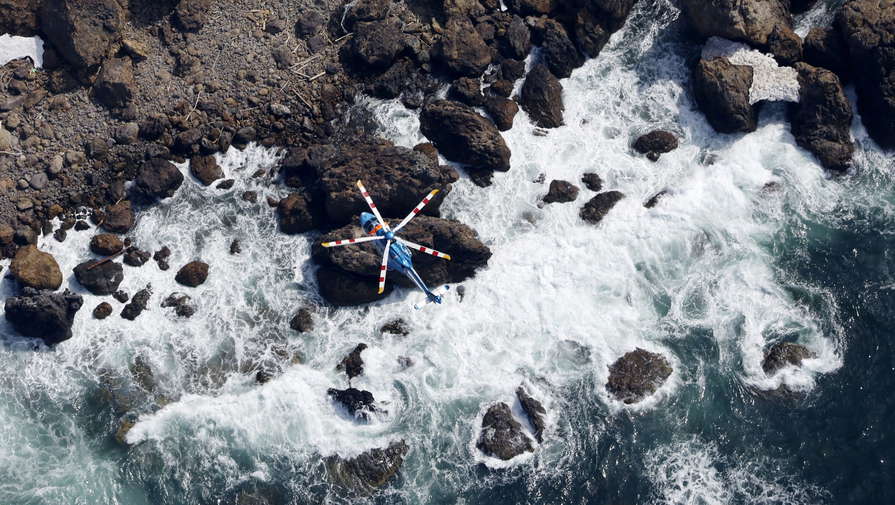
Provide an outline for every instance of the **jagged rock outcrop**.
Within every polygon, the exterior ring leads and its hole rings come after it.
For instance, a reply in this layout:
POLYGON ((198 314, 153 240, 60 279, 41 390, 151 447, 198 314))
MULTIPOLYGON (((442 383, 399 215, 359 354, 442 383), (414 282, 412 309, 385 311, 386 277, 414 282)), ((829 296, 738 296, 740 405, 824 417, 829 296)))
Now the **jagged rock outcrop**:
POLYGON ((656 162, 662 154, 672 151, 678 147, 678 139, 673 133, 662 130, 655 130, 638 137, 633 145, 634 149, 642 154, 646 154, 649 159, 656 162))
POLYGON ((475 110, 461 103, 447 100, 437 100, 425 106, 420 116, 420 130, 437 148, 440 153, 450 160, 468 165, 474 169, 493 171, 507 171, 510 167, 510 151, 494 123, 478 114, 475 110))
POLYGON ((895 74, 895 3, 889 1, 867 0, 853 0, 844 4, 837 17, 835 23, 848 49, 853 78, 858 96, 857 106, 863 122, 872 138, 882 147, 888 149, 895 148, 895 74))
POLYGON ((328 389, 327 394, 337 402, 344 406, 351 415, 357 418, 365 421, 369 420, 370 414, 382 411, 376 407, 374 398, 371 392, 350 387, 344 390, 340 390, 333 388, 328 389))
POLYGON ((546 428, 546 411, 541 402, 530 396, 523 386, 519 386, 516 391, 516 395, 534 430, 535 438, 539 443, 543 442, 543 435, 546 428))
POLYGON ((363 374, 364 364, 361 354, 367 347, 365 343, 360 343, 346 356, 342 360, 337 366, 337 370, 343 370, 348 377, 349 381, 353 378, 363 374))
POLYGON ((826 169, 839 172, 846 171, 850 166, 855 147, 850 134, 851 123, 853 118, 851 106, 836 75, 830 71, 803 63, 797 63, 795 68, 799 71, 800 101, 792 106, 791 128, 797 143, 814 154, 826 169))
POLYGON ((609 367, 609 377, 606 385, 607 391, 619 400, 627 404, 633 404, 652 394, 666 381, 673 371, 667 359, 662 355, 638 348, 625 354, 609 367))
POLYGON ((88 260, 76 266, 73 270, 76 278, 80 284, 93 294, 103 296, 115 293, 123 279, 123 268, 121 264, 113 261, 107 261, 100 263, 96 260, 88 260))
POLYGON ((769 376, 788 365, 796 366, 800 366, 803 360, 816 358, 816 354, 802 345, 788 342, 777 342, 771 346, 766 350, 762 364, 763 371, 769 376))
POLYGON ((562 86, 558 80, 545 65, 538 63, 533 66, 526 77, 522 87, 519 101, 522 108, 538 126, 546 128, 554 128, 562 125, 564 108, 562 97, 562 86))
POLYGON ((716 58, 711 60, 700 60, 694 72, 693 83, 696 102, 713 128, 720 133, 751 132, 757 128, 757 107, 750 104, 750 89, 753 77, 752 67, 741 65, 734 65, 724 58, 716 58))
POLYGON ((136 85, 134 78, 133 65, 130 58, 111 58, 105 61, 93 87, 94 98, 103 105, 111 109, 119 109, 127 106, 134 97, 136 85))
POLYGON ((453 19, 448 22, 440 41, 433 50, 436 60, 443 64, 452 73, 460 76, 475 77, 480 76, 492 61, 491 51, 479 33, 471 23, 464 19, 453 19))
POLYGON ((848 57, 848 50, 839 31, 834 26, 828 27, 815 27, 810 30, 804 41, 804 61, 812 66, 825 68, 837 74, 844 83, 850 79, 850 63, 848 57))
POLYGON ((5 302, 5 317, 19 333, 27 337, 41 339, 48 345, 55 345, 72 337, 71 329, 76 312, 80 309, 83 303, 83 298, 66 290, 61 293, 51 293, 30 288, 25 288, 20 296, 8 297, 5 302))
POLYGON ((504 460, 509 460, 526 452, 532 452, 533 448, 530 440, 523 431, 520 423, 514 419, 508 404, 500 402, 490 406, 482 420, 482 431, 475 446, 487 455, 504 460))
POLYGON ((567 181, 561 180, 552 180, 549 186, 548 192, 542 199, 543 202, 547 204, 554 203, 565 203, 574 201, 578 196, 580 188, 567 181))
POLYGON ((595 225, 599 223, 618 202, 624 198, 624 194, 618 191, 607 191, 596 195, 587 202, 580 210, 579 215, 582 220, 595 225))
POLYGON ((326 458, 325 463, 330 478, 341 486, 356 492, 368 493, 386 484, 390 479, 396 475, 401 466, 408 451, 408 445, 402 440, 390 443, 386 449, 371 449, 354 458, 344 459, 338 456, 333 456, 326 458))
POLYGON ((32 36, 39 30, 38 15, 41 3, 41 0, 0 0, 0 33, 9 33, 20 36, 32 36))
POLYGON ((44 0, 40 13, 41 32, 46 35, 48 41, 66 61, 78 70, 87 71, 100 65, 106 57, 113 43, 120 39, 120 31, 124 18, 124 11, 117 0, 44 0))

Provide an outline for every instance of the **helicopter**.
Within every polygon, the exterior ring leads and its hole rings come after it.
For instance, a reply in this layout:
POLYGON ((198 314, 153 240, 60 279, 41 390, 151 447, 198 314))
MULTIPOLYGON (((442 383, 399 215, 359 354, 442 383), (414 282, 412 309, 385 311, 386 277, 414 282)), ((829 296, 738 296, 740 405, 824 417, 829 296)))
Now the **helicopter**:
POLYGON ((336 247, 373 241, 382 254, 382 260, 380 268, 378 293, 382 294, 384 290, 387 272, 391 270, 396 270, 410 279, 427 296, 427 302, 441 304, 443 300, 441 295, 431 291, 413 267, 411 249, 446 260, 451 260, 451 255, 411 242, 395 235, 418 214, 432 199, 439 192, 439 188, 432 190, 393 230, 381 216, 376 206, 362 182, 358 180, 356 184, 372 213, 368 212, 361 212, 359 219, 361 228, 366 232, 368 236, 325 242, 321 243, 324 248, 336 247))

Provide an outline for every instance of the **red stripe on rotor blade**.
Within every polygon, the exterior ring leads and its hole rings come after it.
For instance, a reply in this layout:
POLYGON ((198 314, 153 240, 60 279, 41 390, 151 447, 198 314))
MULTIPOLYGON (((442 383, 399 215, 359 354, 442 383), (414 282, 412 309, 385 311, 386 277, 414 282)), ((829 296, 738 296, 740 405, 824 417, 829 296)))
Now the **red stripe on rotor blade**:
POLYGON ((421 211, 420 210, 419 208, 415 208, 414 210, 413 208, 413 214, 417 214, 421 211))
POLYGON ((422 202, 423 204, 427 204, 429 201, 429 199, 428 198, 424 198, 422 202))
POLYGON ((374 203, 370 202, 369 204, 371 208, 376 208, 376 205, 374 203))
POLYGON ((384 265, 379 268, 382 270, 386 270, 386 265, 385 267, 384 265))
POLYGON ((365 198, 369 196, 368 192, 365 191, 362 193, 365 198))
POLYGON ((424 253, 426 252, 426 248, 424 247, 420 247, 420 251, 424 253))
POLYGON ((438 255, 439 257, 439 253, 435 251, 432 251, 431 254, 437 257, 438 255))
POLYGON ((354 243, 355 241, 355 239, 349 239, 349 243, 354 243))
POLYGON ((341 240, 337 240, 335 243, 336 245, 340 245, 342 242, 341 240))
POLYGON ((380 277, 379 281, 381 282, 381 283, 385 281, 385 277, 380 277))

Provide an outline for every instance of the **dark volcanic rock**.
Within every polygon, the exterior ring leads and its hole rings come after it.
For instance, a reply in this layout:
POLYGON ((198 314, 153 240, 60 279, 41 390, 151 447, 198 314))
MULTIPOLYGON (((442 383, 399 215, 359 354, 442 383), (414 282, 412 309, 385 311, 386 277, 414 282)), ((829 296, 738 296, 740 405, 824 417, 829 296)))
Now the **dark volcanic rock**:
POLYGON ((113 311, 112 305, 107 302, 102 302, 96 306, 93 311, 92 314, 95 319, 100 320, 104 319, 111 315, 113 311))
POLYGON ((608 41, 612 33, 620 29, 624 23, 637 0, 614 0, 612 1, 598 1, 584 2, 571 21, 571 27, 574 38, 580 50, 591 57, 596 57, 608 41))
POLYGON ((123 262, 128 265, 134 267, 139 267, 146 263, 150 259, 151 255, 146 251, 141 250, 135 247, 129 247, 124 256, 123 262))
POLYGON ((41 31, 59 54, 75 68, 86 70, 91 67, 96 67, 104 60, 111 46, 120 36, 119 29, 123 21, 123 9, 117 0, 44 0, 40 15, 41 31))
POLYGON ((357 23, 350 47, 352 56, 360 65, 371 70, 384 70, 390 66, 402 48, 402 36, 400 24, 394 19, 357 23))
MULTIPOLYGON (((426 216, 417 216, 401 230, 401 236, 416 243, 451 255, 451 261, 413 252, 414 268, 431 287, 450 282, 460 282, 474 275, 475 271, 486 264, 491 255, 490 250, 480 242, 473 230, 459 222, 426 216)), ((345 247, 326 248, 316 244, 312 251, 315 261, 325 267, 317 271, 322 297, 337 305, 353 305, 370 302, 380 298, 376 293, 380 268, 381 254, 372 243, 368 242, 345 247), (324 281, 335 284, 331 286, 325 285, 324 281), (338 270, 327 268, 335 266, 338 270)), ((321 242, 362 235, 361 228, 350 225, 321 236, 321 242)), ((413 287, 412 283, 402 275, 392 272, 388 277, 387 290, 394 284, 413 287)))
POLYGON ((292 193, 279 202, 277 208, 277 212, 280 231, 287 234, 294 234, 303 233, 316 228, 318 221, 312 212, 309 201, 305 195, 298 193, 292 193))
POLYGON ((124 200, 106 207, 101 224, 102 228, 113 233, 127 233, 133 228, 135 221, 135 216, 130 200, 124 200))
POLYGON ((526 77, 521 90, 520 99, 520 105, 538 126, 545 128, 554 128, 562 125, 564 107, 562 97, 562 86, 556 78, 545 65, 539 63, 533 66, 526 77))
POLYGON ((484 108, 491 118, 499 131, 506 131, 512 128, 514 119, 519 109, 518 105, 513 101, 507 98, 492 95, 485 98, 484 108))
POLYGON ((522 407, 535 431, 535 437, 538 442, 543 442, 543 434, 546 428, 546 411, 541 403, 537 400, 528 395, 524 388, 520 385, 515 392, 522 407))
POLYGON ((21 36, 32 36, 36 34, 39 28, 38 17, 39 9, 41 1, 35 0, 0 0, 0 32, 21 36))
POLYGON ((94 295, 109 295, 117 291, 119 286, 123 279, 123 269, 122 265, 113 261, 109 261, 99 264, 97 260, 89 260, 78 265, 73 269, 75 276, 79 283, 94 295))
POLYGON ((812 66, 825 68, 837 74, 843 82, 849 79, 850 74, 848 50, 839 31, 834 27, 815 27, 810 30, 804 41, 804 61, 812 66))
POLYGON ((21 286, 34 288, 40 290, 56 290, 62 285, 62 274, 58 264, 51 254, 41 251, 35 245, 28 245, 19 248, 10 264, 10 271, 21 286))
POLYGON ((633 146, 635 150, 648 156, 651 160, 656 161, 660 154, 670 152, 678 147, 678 141, 676 136, 671 132, 660 130, 656 130, 640 136, 635 142, 633 146))
POLYGON ((300 333, 305 333, 313 330, 314 326, 311 309, 302 306, 297 312, 290 321, 290 328, 300 333))
POLYGON ((308 170, 318 176, 326 219, 333 225, 341 225, 356 221, 358 213, 369 210, 355 184, 361 179, 384 217, 403 217, 413 209, 423 196, 434 189, 442 189, 423 210, 423 214, 436 215, 444 198, 450 191, 450 184, 458 179, 456 171, 448 167, 438 165, 437 161, 421 152, 387 143, 373 144, 360 143, 350 146, 342 146, 337 150, 327 150, 327 155, 309 156, 308 170))
POLYGON ((524 60, 530 52, 532 47, 530 31, 522 18, 518 16, 513 16, 507 27, 505 34, 500 40, 500 51, 505 57, 517 60, 524 60))
POLYGON ((491 51, 478 32, 468 20, 452 19, 447 25, 440 41, 434 49, 435 58, 439 61, 451 72, 457 75, 471 77, 477 77, 481 75, 491 62, 491 51))
POLYGON ((130 58, 112 58, 105 61, 94 85, 93 90, 95 99, 100 103, 110 108, 122 108, 127 106, 134 97, 136 86, 134 79, 133 66, 130 58))
POLYGON ((563 26, 559 22, 548 19, 545 24, 542 43, 542 49, 546 65, 554 75, 560 78, 568 78, 574 69, 584 64, 584 58, 578 51, 576 46, 572 42, 563 26))
POLYGON ((410 331, 406 323, 403 319, 399 318, 391 321, 383 325, 380 329, 380 333, 386 333, 399 336, 405 336, 409 335, 410 331))
POLYGON ((874 0, 854 0, 844 4, 836 19, 836 25, 849 51, 849 59, 858 97, 857 106, 863 122, 872 138, 883 148, 888 149, 895 147, 895 77, 895 14, 895 2, 874 0))
POLYGON ((408 448, 404 441, 393 442, 385 449, 374 449, 367 451, 352 459, 345 460, 337 456, 328 457, 325 461, 326 468, 332 479, 340 485, 352 490, 362 492, 368 492, 382 486, 396 474, 402 464, 408 448))
POLYGON ((715 130, 722 133, 751 132, 757 128, 757 108, 749 103, 753 72, 750 66, 734 65, 724 58, 718 58, 707 61, 700 60, 694 74, 694 89, 696 101, 709 122, 715 130))
POLYGON ((207 279, 209 267, 208 264, 201 261, 193 261, 183 266, 176 274, 175 279, 179 284, 191 287, 196 287, 204 283, 207 279))
POLYGON ((762 368, 767 375, 771 375, 780 369, 788 365, 800 366, 803 360, 816 358, 816 354, 799 344, 784 342, 777 342, 770 347, 765 353, 762 363, 762 368))
POLYGON ((475 110, 458 102, 439 100, 425 106, 420 116, 420 128, 423 134, 435 144, 441 154, 447 158, 470 166, 477 169, 499 171, 507 171, 510 167, 510 151, 496 127, 492 122, 478 114, 475 110))
POLYGON ((566 203, 576 200, 579 193, 580 188, 567 181, 561 180, 554 180, 550 183, 548 192, 543 198, 543 202, 548 204, 553 203, 566 203))
POLYGON ((131 300, 123 309, 121 313, 122 318, 133 321, 146 309, 151 295, 151 288, 147 286, 147 287, 138 291, 131 300))
POLYGON ((636 403, 653 393, 664 383, 673 371, 666 358, 660 354, 652 353, 639 348, 625 354, 609 367, 609 378, 605 388, 615 397, 626 404, 636 403))
POLYGON ((344 370, 349 380, 349 384, 352 378, 363 374, 364 363, 360 353, 367 348, 367 344, 360 343, 335 367, 339 370, 344 370))
POLYGON ((144 197, 153 200, 161 199, 173 196, 173 195, 183 182, 183 176, 176 166, 165 159, 155 158, 144 162, 135 181, 134 186, 137 192, 144 197))
POLYGON ((579 213, 580 217, 585 221, 592 224, 598 224, 619 201, 624 198, 624 194, 618 191, 607 191, 596 195, 582 207, 579 213))
POLYGON ((784 0, 684 0, 682 4, 684 15, 694 29, 704 37, 717 36, 749 44, 756 48, 772 52, 783 64, 790 64, 797 60, 801 53, 801 41, 792 30, 792 20, 784 0))
POLYGON ((205 186, 209 186, 215 181, 224 177, 223 172, 213 155, 195 156, 190 159, 190 173, 205 186))
POLYGON ((106 233, 102 233, 91 237, 90 248, 91 251, 98 255, 105 256, 110 256, 120 251, 125 247, 123 242, 117 235, 106 233))
POLYGON ((523 16, 538 16, 552 13, 556 8, 559 3, 557 0, 508 0, 506 3, 508 9, 523 16))
POLYGON ((347 390, 340 390, 332 388, 328 389, 327 394, 336 401, 342 404, 352 416, 367 421, 370 414, 381 411, 374 405, 375 400, 371 392, 349 387, 347 390))
POLYGON ((51 293, 25 287, 22 292, 21 296, 8 297, 5 302, 5 317, 19 333, 27 337, 41 339, 48 345, 53 345, 66 340, 72 337, 71 329, 76 312, 80 309, 83 303, 82 297, 74 294, 67 290, 62 293, 51 293))
POLYGON ((509 460, 524 453, 533 451, 530 439, 524 434, 520 423, 513 418, 509 406, 505 403, 497 403, 490 407, 483 418, 481 434, 477 442, 476 447, 486 454, 504 460, 509 460))
POLYGON ((850 167, 854 148, 850 133, 851 124, 853 117, 851 106, 836 75, 831 71, 811 66, 804 63, 799 63, 795 65, 799 73, 800 101, 792 106, 791 128, 797 143, 814 154, 826 169, 840 172, 845 171, 850 167))
POLYGON ((170 294, 161 302, 161 307, 166 308, 174 308, 175 314, 180 317, 188 318, 195 314, 196 310, 195 306, 190 303, 191 299, 189 296, 183 293, 176 292, 170 294))
POLYGON ((582 182, 586 188, 592 191, 599 192, 602 188, 602 180, 598 174, 594 173, 586 173, 582 175, 582 182))
POLYGON ((485 97, 482 93, 481 84, 478 78, 460 77, 452 84, 448 91, 448 98, 464 103, 471 106, 481 106, 484 102, 485 97))

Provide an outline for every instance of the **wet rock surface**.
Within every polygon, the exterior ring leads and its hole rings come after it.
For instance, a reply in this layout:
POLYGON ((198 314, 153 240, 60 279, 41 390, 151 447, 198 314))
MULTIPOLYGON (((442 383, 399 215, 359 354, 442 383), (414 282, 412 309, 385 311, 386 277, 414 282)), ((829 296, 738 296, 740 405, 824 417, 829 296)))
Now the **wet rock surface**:
POLYGON ((850 133, 853 116, 851 105, 846 96, 839 79, 833 72, 801 63, 795 65, 799 73, 800 93, 800 102, 792 106, 791 128, 798 144, 813 153, 826 169, 839 172, 845 171, 851 166, 852 158, 855 148, 850 133))
POLYGON ((678 147, 678 139, 673 133, 662 130, 655 130, 637 138, 632 147, 638 152, 647 155, 647 157, 654 161, 658 160, 660 155, 671 151, 678 147))
POLYGON ((550 182, 548 193, 543 197, 542 201, 547 204, 554 203, 566 203, 571 202, 577 199, 580 189, 570 182, 562 180, 554 180, 550 182))
POLYGON ((475 446, 487 455, 503 460, 509 460, 524 453, 533 451, 530 439, 523 433, 521 424, 513 418, 510 408, 506 403, 498 403, 489 407, 482 421, 482 431, 475 446))
POLYGON ((800 366, 803 360, 817 358, 816 354, 804 346, 799 344, 784 342, 779 342, 772 345, 766 350, 762 363, 762 368, 767 375, 772 375, 781 369, 787 366, 800 366))
POLYGON ((22 295, 9 297, 5 301, 5 317, 12 325, 15 330, 24 336, 41 340, 48 345, 54 345, 72 338, 72 327, 75 315, 83 303, 83 298, 66 290, 61 293, 52 293, 27 287, 22 290, 22 295))
POLYGON ((147 287, 136 292, 129 303, 125 305, 121 313, 122 318, 133 321, 146 309, 152 293, 151 288, 147 286, 147 287))
POLYGON ((396 475, 401 466, 408 451, 408 445, 402 440, 390 443, 388 447, 383 449, 371 449, 354 458, 346 459, 336 456, 329 457, 325 461, 327 470, 332 480, 344 487, 354 491, 369 492, 384 485, 396 475))
POLYGON ((562 97, 562 86, 556 78, 545 65, 539 63, 534 65, 526 77, 521 90, 520 101, 520 106, 532 119, 537 125, 546 128, 554 128, 562 125, 564 108, 562 97))
POLYGON ((367 347, 367 344, 360 343, 337 365, 337 369, 345 372, 348 377, 349 381, 353 378, 363 374, 364 368, 364 363, 361 354, 367 347))
POLYGON ((541 402, 530 396, 523 386, 519 386, 516 391, 516 395, 534 430, 535 437, 538 442, 543 442, 543 434, 546 428, 546 411, 541 402))
POLYGON ((609 212, 616 204, 624 198, 624 194, 618 191, 607 191, 596 195, 587 202, 581 209, 579 213, 582 220, 595 225, 599 223, 609 212))
POLYGON ((91 238, 90 247, 91 252, 101 256, 109 256, 120 252, 124 247, 124 243, 117 235, 105 233, 95 235, 91 238))
POLYGON ((673 371, 667 359, 661 355, 638 348, 625 354, 609 367, 609 378, 606 385, 607 391, 617 399, 627 404, 637 403, 653 393, 666 381, 673 371))
POLYGON ((731 64, 725 57, 709 60, 700 60, 696 67, 693 78, 694 94, 697 103, 711 125, 715 130, 721 133, 750 132, 757 128, 757 108, 750 103, 750 89, 753 77, 753 69, 747 66, 731 64))
POLYGON ((354 417, 365 421, 369 420, 369 416, 373 413, 381 411, 375 406, 375 400, 371 392, 349 387, 348 389, 340 390, 333 388, 328 389, 327 394, 335 401, 344 406, 350 415, 354 417))
POLYGON ((190 287, 196 287, 204 283, 208 276, 209 268, 208 264, 201 261, 193 261, 183 266, 176 274, 175 279, 179 284, 190 287))
POLYGON ((101 262, 97 260, 88 260, 77 265, 73 270, 76 278, 78 282, 94 295, 110 295, 117 291, 120 284, 124 277, 123 268, 121 264, 113 261, 107 261, 101 262))
POLYGON ((420 130, 436 147, 440 153, 450 160, 468 165, 475 169, 495 171, 509 171, 510 151, 494 123, 478 114, 474 109, 458 102, 439 100, 424 107, 420 116, 420 130))

